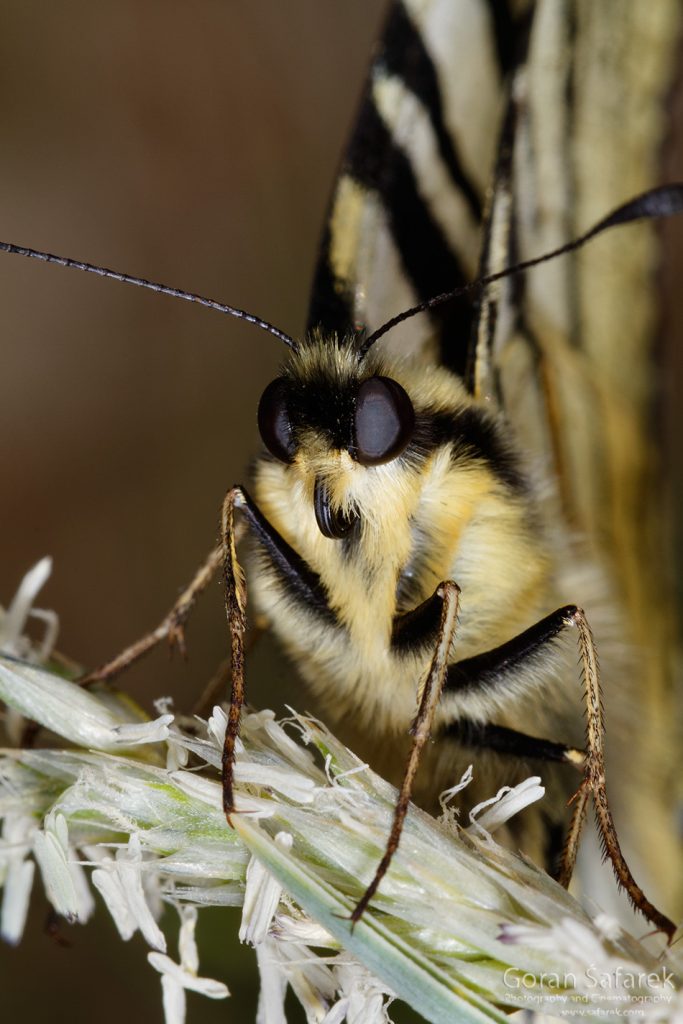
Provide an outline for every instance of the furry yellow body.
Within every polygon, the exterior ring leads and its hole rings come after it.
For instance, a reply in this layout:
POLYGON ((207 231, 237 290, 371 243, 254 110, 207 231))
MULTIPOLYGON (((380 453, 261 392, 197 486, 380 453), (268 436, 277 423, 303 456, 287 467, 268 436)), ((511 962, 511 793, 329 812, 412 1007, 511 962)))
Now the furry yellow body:
MULTIPOLYGON (((434 650, 430 642, 409 650, 395 650, 391 643, 393 618, 427 601, 442 580, 453 579, 461 589, 460 617, 451 660, 469 658, 508 641, 558 606, 555 568, 536 495, 528 479, 514 485, 501 477, 500 467, 455 436, 410 459, 410 454, 381 466, 365 467, 311 429, 304 436, 290 465, 265 456, 255 463, 254 498, 268 521, 321 579, 335 621, 324 621, 306 604, 294 599, 270 562, 258 554, 248 576, 250 592, 258 609, 265 614, 317 698, 326 717, 353 732, 355 745, 395 778, 401 771, 419 688, 434 650), (337 508, 360 514, 359 532, 351 542, 323 537, 314 516, 314 484, 322 477, 337 508)), ((538 672, 522 673, 500 692, 445 693, 437 715, 435 730, 461 718, 484 722, 492 720, 519 730, 536 732, 564 742, 580 742, 579 688, 574 669, 571 682, 552 678, 557 659, 546 655, 543 712, 531 717, 528 700, 538 701, 538 672)), ((444 368, 392 358, 386 354, 368 359, 363 375, 388 375, 405 388, 418 415, 441 415, 456 423, 464 414, 479 419, 499 438, 500 450, 509 456, 504 424, 468 393, 459 378, 444 368)), ((359 372, 355 348, 316 338, 291 359, 291 371, 304 381, 322 373, 340 389, 359 372)), ((418 789, 424 801, 433 803, 440 790, 454 783, 473 757, 471 751, 459 755, 455 742, 439 741, 421 772, 418 789)), ((507 761, 493 777, 502 785, 526 770, 507 761)), ((472 788, 472 800, 493 782, 488 769, 479 773, 483 785, 472 788)), ((576 787, 578 777, 564 767, 566 796, 576 787)))

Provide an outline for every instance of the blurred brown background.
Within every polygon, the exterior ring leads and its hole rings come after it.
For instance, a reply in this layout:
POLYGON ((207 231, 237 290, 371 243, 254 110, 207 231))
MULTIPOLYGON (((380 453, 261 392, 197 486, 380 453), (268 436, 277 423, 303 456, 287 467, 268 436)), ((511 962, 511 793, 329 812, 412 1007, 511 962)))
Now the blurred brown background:
MULTIPOLYGON (((75 0, 54 4, 18 0, 3 4, 0 16, 0 236, 208 294, 254 311, 295 335, 302 331, 317 242, 336 167, 350 124, 386 0, 348 0, 344 3, 196 0, 192 3, 126 0, 104 5, 75 0)), ((277 341, 215 313, 59 268, 3 256, 0 267, 3 334, 0 376, 0 603, 7 603, 25 570, 44 554, 54 555, 54 574, 39 603, 60 611, 60 650, 93 667, 158 620, 215 540, 220 502, 227 486, 244 479, 248 462, 258 447, 254 409, 282 354, 277 341)), ((45 905, 37 885, 27 938, 18 951, 0 947, 0 1018, 84 1022, 162 1021, 159 978, 146 963, 144 942, 120 943, 104 910, 96 927, 67 929, 73 949, 63 949, 42 933, 45 905)), ((186 708, 228 649, 221 591, 216 584, 205 597, 189 630, 190 661, 187 667, 161 650, 127 681, 149 697, 170 692, 186 708)), ((226 980, 235 997, 221 1004, 189 995, 190 1022, 254 1020, 254 956, 235 946, 235 920, 214 912, 199 920, 203 972, 226 980)), ((267 643, 249 671, 250 698, 261 707, 299 698, 281 662, 271 668, 267 643)))
MULTIPOLYGON (((0 11, 0 237, 213 295, 255 312, 295 335, 302 329, 319 231, 338 160, 349 128, 386 0, 217 2, 123 1, 107 5, 71 0, 56 4, 9 0, 0 11)), ((0 282, 3 334, 0 380, 0 603, 7 603, 24 572, 44 553, 55 556, 54 574, 39 603, 61 614, 60 649, 88 667, 100 663, 157 621, 215 540, 219 505, 227 486, 244 479, 249 458, 258 448, 255 407, 282 354, 275 340, 217 314, 84 275, 0 255, 0 282)), ((160 986, 141 941, 121 944, 105 911, 86 929, 68 929, 69 950, 42 934, 46 907, 37 886, 26 940, 18 950, 0 949, 0 1014, 6 1020, 69 1022, 162 1021, 160 986)), ((185 708, 228 650, 221 591, 213 586, 190 624, 188 666, 159 651, 126 681, 145 699, 168 692, 185 708)), ((203 973, 226 980, 234 997, 223 1004, 189 996, 189 1022, 254 1020, 254 954, 235 944, 236 915, 213 911, 199 918, 203 973)), ((307 704, 266 639, 251 658, 248 680, 255 705, 307 704)), ((678 309, 669 307, 668 324, 683 321, 680 275, 670 261, 665 274, 678 309)), ((681 468, 676 424, 670 430, 672 456, 681 468)), ((681 364, 681 347, 668 340, 670 365, 681 364)), ((674 407, 677 373, 665 381, 674 407)), ((673 250, 682 235, 667 227, 673 250)))

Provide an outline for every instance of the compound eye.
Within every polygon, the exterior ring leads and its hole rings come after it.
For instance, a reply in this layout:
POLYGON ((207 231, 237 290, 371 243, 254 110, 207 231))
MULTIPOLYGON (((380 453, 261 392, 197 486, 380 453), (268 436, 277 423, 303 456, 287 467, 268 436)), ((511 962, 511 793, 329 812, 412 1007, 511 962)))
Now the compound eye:
POLYGON ((377 376, 365 380, 358 389, 354 421, 355 445, 354 457, 361 465, 368 466, 380 465, 397 457, 407 446, 412 436, 415 422, 415 413, 411 402, 405 390, 395 381, 387 377, 377 376))
POLYGON ((286 463, 291 462, 294 454, 294 446, 291 426, 286 403, 285 385, 282 379, 278 378, 270 383, 264 391, 259 403, 257 417, 260 435, 267 449, 279 460, 286 463))

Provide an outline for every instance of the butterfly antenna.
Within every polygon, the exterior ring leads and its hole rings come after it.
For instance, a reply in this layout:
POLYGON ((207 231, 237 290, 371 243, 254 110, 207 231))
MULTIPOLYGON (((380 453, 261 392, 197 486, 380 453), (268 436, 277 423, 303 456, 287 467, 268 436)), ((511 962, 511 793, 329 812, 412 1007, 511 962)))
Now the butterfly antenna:
POLYGON ((6 242, 0 242, 0 252, 14 254, 82 271, 143 288, 200 305, 245 321, 258 327, 276 337, 296 353, 299 346, 290 336, 273 325, 249 312, 201 295, 170 286, 89 263, 6 242))
POLYGON ((639 220, 667 217, 683 212, 683 184, 676 183, 657 187, 639 195, 618 207, 583 234, 558 248, 539 256, 523 261, 497 272, 480 277, 465 285, 448 292, 442 293, 404 311, 387 321, 368 337, 359 351, 359 363, 364 358, 374 343, 399 324, 420 313, 437 307, 465 294, 482 290, 497 281, 520 273, 528 269, 578 249, 607 229, 639 220))

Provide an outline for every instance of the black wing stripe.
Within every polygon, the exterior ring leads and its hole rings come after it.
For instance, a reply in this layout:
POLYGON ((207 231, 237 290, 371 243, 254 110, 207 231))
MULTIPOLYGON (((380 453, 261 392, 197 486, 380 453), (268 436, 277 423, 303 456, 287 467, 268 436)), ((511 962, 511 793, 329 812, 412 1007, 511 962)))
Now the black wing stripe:
MULTIPOLYGON (((460 260, 469 250, 469 235, 482 216, 480 190, 460 153, 462 137, 447 126, 448 98, 441 87, 440 73, 452 75, 453 69, 437 45, 434 55, 428 46, 417 14, 414 18, 404 0, 398 0, 392 5, 341 173, 368 193, 368 211, 375 204, 391 234, 405 279, 419 301, 466 283, 472 271, 471 263, 460 260), (401 133, 411 129, 401 121, 394 126, 390 112, 385 120, 377 105, 385 94, 382 86, 394 83, 413 99, 423 114, 446 182, 450 182, 453 196, 458 196, 466 223, 461 241, 448 235, 441 223, 453 226, 452 205, 434 201, 434 197, 446 195, 442 186, 431 195, 431 171, 412 162, 409 144, 404 151, 400 143, 401 133)), ((360 292, 354 275, 361 272, 373 250, 373 237, 359 237, 357 262, 344 267, 336 265, 337 232, 344 232, 347 212, 352 226, 358 207, 346 204, 346 194, 338 187, 330 209, 314 280, 309 317, 309 329, 322 324, 325 330, 345 335, 366 327, 376 329, 381 323, 364 323, 369 311, 363 289, 373 282, 363 281, 360 292)), ((434 311, 430 317, 443 364, 464 376, 473 315, 471 299, 459 299, 434 311)), ((506 20, 510 20, 505 0, 500 0, 506 10, 498 11, 499 1, 483 0, 499 35, 498 57, 503 67, 513 58, 501 56, 506 20)), ((401 310, 387 307, 382 309, 383 321, 401 310)))
POLYGON ((417 97, 428 111, 441 156, 455 185, 460 191, 474 217, 480 221, 482 214, 481 200, 474 185, 463 168, 451 136, 445 124, 442 99, 436 70, 422 39, 401 3, 397 3, 388 19, 378 62, 385 71, 400 78, 411 92, 417 97))
POLYGON ((353 333, 355 328, 352 299, 345 287, 347 283, 336 277, 330 264, 331 240, 331 230, 328 219, 320 249, 320 257, 316 266, 311 295, 307 327, 308 332, 323 325, 326 333, 335 334, 341 339, 353 333))
MULTIPOLYGON (((419 193, 410 161, 396 145, 372 102, 363 107, 350 147, 348 157, 348 173, 362 186, 379 194, 387 214, 389 225, 405 271, 420 300, 457 287, 468 280, 441 229, 431 216, 429 209, 419 193)), ((433 317, 439 326, 443 347, 448 348, 444 353, 444 361, 456 371, 462 373, 465 367, 467 342, 472 320, 472 308, 469 300, 461 299, 453 302, 433 317)))
POLYGON ((509 72, 514 66, 516 62, 514 21, 507 3, 502 0, 488 0, 488 8, 492 26, 498 61, 502 74, 509 72))

